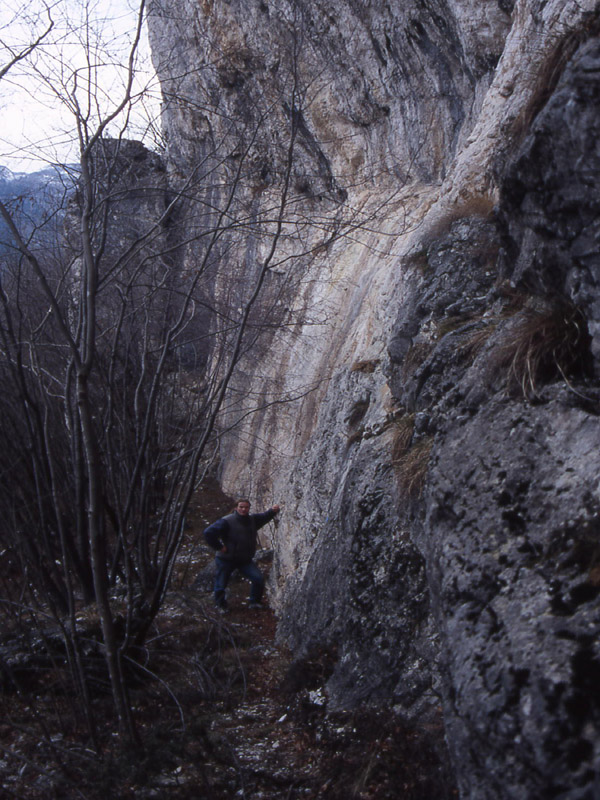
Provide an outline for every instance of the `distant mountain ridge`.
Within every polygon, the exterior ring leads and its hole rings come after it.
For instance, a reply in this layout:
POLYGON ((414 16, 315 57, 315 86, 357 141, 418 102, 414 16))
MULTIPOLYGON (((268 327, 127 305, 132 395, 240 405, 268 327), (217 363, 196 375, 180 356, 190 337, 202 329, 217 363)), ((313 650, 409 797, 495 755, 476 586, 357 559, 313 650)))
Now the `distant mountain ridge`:
MULTIPOLYGON (((53 236, 61 223, 68 198, 74 190, 78 174, 76 165, 60 165, 56 164, 32 173, 13 172, 7 167, 0 164, 0 199, 20 223, 21 229, 33 241, 47 242, 48 236, 53 236), (60 214, 55 212, 60 208, 60 214)), ((0 219, 0 253, 6 253, 14 248, 13 239, 4 221, 0 219)))

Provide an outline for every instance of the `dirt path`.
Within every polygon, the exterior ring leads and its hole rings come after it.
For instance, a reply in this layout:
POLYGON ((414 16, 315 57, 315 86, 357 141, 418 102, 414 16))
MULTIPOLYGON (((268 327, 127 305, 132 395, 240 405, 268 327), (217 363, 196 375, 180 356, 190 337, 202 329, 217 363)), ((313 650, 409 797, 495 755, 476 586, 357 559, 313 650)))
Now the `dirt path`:
MULTIPOLYGON (((293 660, 289 652, 275 643, 276 620, 272 610, 252 611, 247 603, 249 584, 241 578, 230 582, 228 599, 231 612, 221 616, 212 603, 212 553, 202 546, 201 532, 206 523, 224 513, 204 506, 191 520, 187 566, 181 576, 179 591, 173 593, 163 618, 169 629, 182 625, 181 654, 188 666, 184 671, 187 688, 179 690, 188 732, 177 768, 169 773, 167 785, 146 792, 143 797, 205 800, 277 800, 303 798, 310 800, 440 800, 456 796, 426 732, 407 728, 391 711, 368 709, 328 713, 326 683, 333 665, 332 652, 323 650, 301 660, 293 660)), ((260 562, 261 568, 268 573, 269 562, 260 562)))
POLYGON ((192 665, 203 659, 203 670, 215 682, 212 694, 207 681, 202 695, 189 695, 187 712, 193 714, 198 738, 195 747, 188 748, 191 758, 179 768, 180 789, 184 789, 184 775, 191 777, 195 788, 190 792, 146 795, 158 798, 193 798, 197 800, 298 800, 443 800, 456 797, 452 780, 441 764, 432 742, 431 731, 406 727, 396 715, 385 709, 356 709, 350 712, 327 713, 326 681, 331 667, 330 653, 317 653, 301 661, 293 661, 289 653, 274 643, 276 620, 271 610, 253 611, 247 605, 248 584, 241 581, 231 584, 229 598, 231 613, 223 616, 213 608, 209 593, 198 596, 186 591, 179 596, 188 610, 194 608, 201 615, 206 647, 192 658, 192 665))
MULTIPOLYGON (((314 715, 323 716, 321 694, 312 690, 290 691, 290 671, 292 660, 288 652, 275 644, 276 620, 270 608, 259 611, 250 609, 248 603, 249 584, 245 580, 233 578, 228 591, 229 613, 223 615, 214 608, 210 589, 210 558, 205 555, 194 564, 200 573, 191 588, 175 593, 172 614, 178 611, 192 612, 199 621, 205 641, 195 660, 195 674, 199 677, 199 662, 203 657, 204 689, 201 693, 212 697, 187 697, 199 700, 202 738, 202 781, 206 794, 192 795, 213 800, 236 797, 269 799, 325 796, 319 793, 318 759, 305 718, 311 704, 314 715)), ((262 562, 261 567, 268 574, 269 565, 262 562)))
MULTIPOLYGON (((449 800, 455 796, 448 772, 435 749, 441 731, 409 728, 388 708, 365 708, 333 713, 327 709, 327 681, 335 662, 335 651, 321 647, 299 660, 275 643, 276 619, 271 610, 255 611, 247 606, 248 582, 232 579, 229 590, 230 614, 221 615, 212 602, 213 554, 203 543, 202 532, 207 523, 226 513, 231 504, 214 486, 190 516, 171 588, 145 642, 129 665, 129 694, 142 746, 127 745, 117 734, 109 684, 100 658, 93 681, 93 706, 100 751, 91 750, 86 724, 61 680, 61 664, 54 661, 35 666, 31 690, 4 693, 0 718, 0 796, 9 800, 273 800, 449 800)), ((90 616, 86 643, 93 645, 98 635, 94 616, 90 616)), ((260 564, 268 572, 268 559, 260 564)), ((89 659, 97 657, 92 646, 89 659)))
POLYGON ((298 797, 312 795, 314 760, 307 736, 298 723, 285 689, 290 663, 289 654, 274 644, 276 621, 271 610, 257 611, 249 609, 246 601, 247 587, 242 582, 233 584, 229 597, 231 611, 221 622, 230 637, 231 649, 223 652, 224 657, 239 658, 240 677, 244 684, 233 703, 226 700, 214 709, 209 728, 209 738, 214 748, 214 754, 223 758, 225 763, 218 763, 212 773, 213 789, 226 778, 229 790, 236 788, 236 796, 258 798, 298 797))
MULTIPOLYGON (((248 603, 249 583, 235 573, 228 588, 229 613, 223 615, 215 608, 212 597, 213 554, 204 544, 202 532, 207 523, 227 512, 232 502, 214 485, 203 494, 202 504, 193 508, 188 518, 188 529, 174 586, 158 623, 168 642, 165 664, 169 663, 174 646, 189 663, 187 678, 174 677, 187 728, 196 734, 195 744, 186 743, 184 760, 164 778, 162 789, 146 789, 144 797, 192 798, 215 800, 237 798, 267 799, 319 797, 319 779, 315 777, 317 759, 305 721, 311 689, 290 687, 291 655, 275 644, 276 618, 267 604, 263 610, 251 610, 248 603)), ((267 577, 270 569, 270 558, 256 559, 267 577)), ((320 698, 313 693, 315 713, 324 716, 320 698)))

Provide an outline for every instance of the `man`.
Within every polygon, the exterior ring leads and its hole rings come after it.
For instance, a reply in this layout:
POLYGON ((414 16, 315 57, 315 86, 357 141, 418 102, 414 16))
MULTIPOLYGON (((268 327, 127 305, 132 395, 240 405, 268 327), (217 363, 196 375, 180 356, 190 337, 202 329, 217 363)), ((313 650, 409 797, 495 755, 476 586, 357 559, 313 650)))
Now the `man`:
POLYGON ((237 569, 252 582, 249 601, 251 609, 261 609, 264 586, 264 578, 260 570, 253 561, 257 545, 257 531, 276 516, 280 509, 279 505, 275 505, 265 512, 250 514, 250 502, 245 498, 241 498, 236 503, 234 512, 216 521, 205 529, 204 534, 206 541, 216 551, 216 572, 214 588, 215 603, 220 610, 227 611, 225 592, 232 573, 237 569))

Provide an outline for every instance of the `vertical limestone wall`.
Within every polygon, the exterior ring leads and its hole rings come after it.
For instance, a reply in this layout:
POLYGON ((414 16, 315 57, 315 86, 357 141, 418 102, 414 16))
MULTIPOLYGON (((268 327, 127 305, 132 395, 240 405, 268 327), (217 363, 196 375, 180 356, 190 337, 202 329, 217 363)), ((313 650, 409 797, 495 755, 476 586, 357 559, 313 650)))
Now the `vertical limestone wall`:
MULTIPOLYGON (((257 504, 283 502, 281 521, 270 533, 276 556, 270 594, 280 617, 280 637, 301 654, 320 647, 336 657, 327 688, 330 708, 377 702, 421 724, 435 717, 440 701, 462 797, 592 797, 598 761, 599 710, 593 696, 600 669, 598 642, 598 433, 597 349, 598 7, 592 0, 422 1, 405 3, 161 0, 149 6, 154 61, 163 85, 172 182, 204 169, 207 197, 219 192, 208 168, 219 143, 227 142, 227 165, 245 143, 252 163, 245 204, 257 214, 279 196, 289 122, 294 114, 299 135, 290 174, 294 208, 288 223, 301 233, 284 244, 290 259, 271 276, 273 293, 285 291, 291 315, 245 359, 232 390, 228 423, 252 405, 262 407, 222 437, 221 478, 227 491, 248 493, 257 504)), ((266 247, 254 234, 243 241, 243 257, 216 264, 214 291, 227 286, 227 274, 251 277, 266 247)), ((189 268, 199 254, 191 248, 184 257, 189 268)))

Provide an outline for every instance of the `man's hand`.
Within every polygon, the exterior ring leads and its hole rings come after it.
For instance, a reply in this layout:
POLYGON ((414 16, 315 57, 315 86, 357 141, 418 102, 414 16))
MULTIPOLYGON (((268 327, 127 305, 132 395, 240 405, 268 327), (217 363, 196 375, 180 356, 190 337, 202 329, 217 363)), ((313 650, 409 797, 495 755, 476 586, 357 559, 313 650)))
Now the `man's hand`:
POLYGON ((279 513, 280 509, 280 506, 278 505, 273 505, 271 508, 271 509, 275 514, 279 513))

